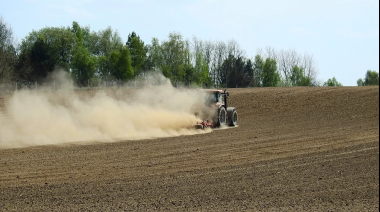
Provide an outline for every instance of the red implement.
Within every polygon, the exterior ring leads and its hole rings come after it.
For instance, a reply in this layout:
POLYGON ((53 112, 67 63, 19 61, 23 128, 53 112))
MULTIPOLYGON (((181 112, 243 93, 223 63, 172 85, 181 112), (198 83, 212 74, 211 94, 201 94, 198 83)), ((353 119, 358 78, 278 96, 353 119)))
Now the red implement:
POLYGON ((202 122, 198 122, 196 125, 197 130, 198 129, 213 128, 213 124, 208 120, 202 122))

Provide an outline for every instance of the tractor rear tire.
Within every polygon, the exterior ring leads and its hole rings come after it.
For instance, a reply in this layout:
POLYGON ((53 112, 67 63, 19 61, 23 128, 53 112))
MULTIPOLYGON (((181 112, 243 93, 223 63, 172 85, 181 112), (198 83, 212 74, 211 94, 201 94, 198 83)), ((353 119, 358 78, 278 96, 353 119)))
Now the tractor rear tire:
POLYGON ((238 114, 235 108, 228 108, 227 111, 228 121, 228 125, 232 127, 233 127, 237 126, 238 118, 238 114))
POLYGON ((226 126, 227 124, 227 112, 225 108, 223 107, 221 107, 218 111, 218 124, 216 124, 220 127, 226 126))

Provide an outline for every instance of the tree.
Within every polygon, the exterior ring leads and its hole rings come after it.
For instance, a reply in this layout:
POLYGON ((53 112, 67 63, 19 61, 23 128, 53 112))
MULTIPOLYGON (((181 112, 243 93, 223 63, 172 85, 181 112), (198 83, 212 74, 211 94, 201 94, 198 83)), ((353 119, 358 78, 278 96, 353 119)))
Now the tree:
POLYGON ((129 48, 132 62, 132 68, 133 66, 135 76, 136 76, 140 75, 143 70, 144 65, 146 58, 146 51, 144 47, 144 42, 139 38, 141 37, 137 36, 135 32, 133 32, 128 36, 128 40, 126 44, 128 47, 129 48))
POLYGON ((375 71, 368 70, 365 77, 364 81, 364 85, 367 86, 379 85, 379 73, 375 71))
POLYGON ((357 80, 357 85, 360 86, 364 86, 364 82, 362 78, 361 78, 357 80))
POLYGON ((227 52, 227 46, 224 42, 220 41, 215 44, 213 61, 212 63, 211 74, 213 78, 214 82, 214 84, 216 87, 220 87, 225 81, 223 78, 224 73, 226 73, 221 69, 223 69, 223 65, 226 58, 228 57, 227 52))
POLYGON ((0 19, 0 83, 5 82, 12 80, 15 76, 14 77, 13 67, 15 62, 16 56, 16 52, 15 48, 13 44, 13 32, 10 26, 8 26, 3 20, 1 16, 0 19))
POLYGON ((114 51, 111 55, 112 71, 112 76, 118 81, 125 82, 128 80, 132 79, 134 75, 134 71, 132 66, 132 62, 129 50, 130 49, 126 46, 121 46, 118 51, 114 51))
POLYGON ((115 31, 110 27, 108 27, 108 28, 104 30, 100 30, 99 32, 92 34, 93 38, 92 39, 94 40, 92 45, 94 46, 93 49, 94 49, 92 53, 95 55, 100 56, 110 56, 113 51, 119 50, 119 48, 124 45, 123 44, 122 40, 117 31, 115 31))
MULTIPOLYGON (((202 85, 205 87, 210 87, 212 83, 212 80, 209 74, 209 69, 207 64, 206 59, 203 55, 202 52, 198 52, 197 54, 196 52, 196 60, 194 68, 192 69, 193 71, 192 78, 194 83, 195 81, 198 85, 202 85)), ((187 72, 186 74, 188 75, 189 73, 190 75, 192 74, 187 72)), ((190 63, 189 66, 191 67, 190 63)), ((192 68, 188 69, 191 70, 191 69, 192 68)))
POLYGON ((246 60, 243 56, 239 56, 236 61, 231 74, 230 78, 232 82, 233 87, 239 88, 248 87, 251 81, 252 75, 252 63, 250 60, 246 60))
POLYGON ((186 71, 186 83, 195 83, 201 86, 206 87, 213 87, 213 82, 212 78, 210 74, 210 69, 212 49, 212 45, 208 42, 206 43, 198 39, 194 36, 192 41, 191 46, 187 47, 191 53, 189 55, 191 56, 187 62, 188 63, 186 71), (187 80, 191 77, 192 77, 190 81, 187 80), (191 69, 194 73, 190 73, 191 69))
POLYGON ((263 69, 262 76, 263 80, 262 85, 263 83, 263 87, 274 87, 278 85, 281 80, 280 75, 277 70, 277 64, 276 60, 269 58, 267 58, 264 64, 263 69))
POLYGON ((251 85, 253 77, 254 70, 253 67, 253 63, 251 59, 249 59, 245 61, 245 63, 243 71, 241 72, 240 73, 238 77, 240 87, 247 87, 251 85))
POLYGON ((34 71, 30 74, 29 79, 29 80, 34 81, 36 81, 40 83, 47 77, 48 73, 53 71, 55 66, 57 62, 57 58, 54 58, 54 54, 52 54, 52 46, 47 43, 46 43, 45 39, 42 34, 40 36, 34 44, 31 50, 31 54, 32 66, 34 71))
MULTIPOLYGON (((279 52, 277 57, 278 59, 279 72, 283 74, 285 81, 291 80, 293 83, 292 77, 295 77, 294 74, 294 67, 296 67, 298 68, 299 63, 300 65, 300 58, 296 51, 294 50, 292 50, 286 51, 283 50, 279 52)), ((296 77, 300 77, 298 80, 302 78, 301 77, 301 73, 297 73, 297 75, 296 77)), ((300 69, 296 70, 299 71, 300 69)))
POLYGON ((314 60, 313 56, 305 53, 303 56, 299 54, 294 50, 290 50, 284 51, 285 50, 277 51, 271 47, 267 47, 265 52, 259 48, 258 53, 262 58, 270 58, 275 59, 277 63, 278 71, 283 80, 283 86, 292 86, 291 80, 293 68, 296 66, 301 69, 302 69, 304 78, 306 80, 310 80, 310 86, 316 86, 319 84, 317 78, 318 73, 318 69, 314 60))
POLYGON ((319 70, 318 72, 318 68, 313 56, 306 53, 305 53, 301 61, 301 67, 303 68, 304 72, 304 76, 310 80, 310 86, 318 86, 319 84, 317 77, 319 70))
POLYGON ((171 79, 172 83, 176 86, 181 82, 183 82, 186 72, 185 70, 190 53, 188 47, 187 41, 184 40, 181 34, 177 33, 170 33, 168 40, 163 42, 158 48, 160 55, 157 59, 158 59, 159 67, 162 71, 165 77, 171 79))
POLYGON ((42 82, 48 73, 58 68, 62 68, 67 71, 69 71, 76 46, 76 36, 69 27, 51 28, 44 28, 38 31, 32 31, 22 42, 19 48, 18 60, 15 66, 17 73, 19 82, 20 81, 24 84, 30 84, 36 82, 42 82))
POLYGON ((43 36, 47 45, 51 48, 49 52, 51 58, 55 64, 54 65, 55 68, 62 68, 67 71, 69 71, 71 60, 75 49, 77 45, 77 38, 76 36, 69 27, 63 27, 59 28, 55 27, 51 27, 49 28, 44 28, 37 32, 30 35, 30 40, 37 40, 39 36, 43 36))
POLYGON ((324 84, 324 86, 329 87, 339 87, 343 86, 340 82, 339 83, 335 77, 331 78, 333 79, 328 79, 324 84))
POLYGON ((74 78, 78 86, 90 86, 91 81, 95 80, 96 63, 96 59, 89 51, 84 45, 84 37, 81 28, 77 22, 73 22, 72 28, 72 32, 75 36, 76 40, 76 44, 74 52, 73 59, 71 65, 73 78, 74 78))
POLYGON ((104 56, 98 56, 97 59, 97 63, 96 76, 98 76, 100 80, 104 82, 106 84, 113 84, 115 79, 112 74, 112 67, 111 58, 112 57, 103 55, 104 56))
POLYGON ((89 50, 90 54, 96 57, 97 59, 96 71, 95 75, 105 83, 110 85, 114 84, 117 80, 113 74, 115 70, 114 68, 115 64, 111 57, 114 52, 119 52, 123 44, 122 40, 117 31, 113 30, 110 26, 104 30, 99 31, 90 33, 88 28, 82 28, 83 40, 84 47, 89 50))
POLYGON ((159 40, 156 38, 152 38, 151 43, 151 44, 146 46, 147 54, 146 65, 150 67, 147 67, 153 69, 155 68, 159 68, 163 64, 162 59, 161 50, 161 46, 159 40))
POLYGON ((83 46, 79 46, 75 53, 73 57, 72 66, 72 75, 78 86, 82 87, 86 86, 90 86, 90 81, 94 79, 96 67, 96 60, 94 56, 90 55, 89 51, 85 48, 83 46))
POLYGON ((229 55, 223 62, 221 69, 220 76, 221 79, 223 84, 222 84, 225 88, 234 87, 234 81, 233 77, 231 73, 232 73, 237 59, 232 55, 229 55))
POLYGON ((262 58, 259 54, 257 54, 254 61, 253 66, 252 86, 255 87, 261 87, 262 85, 262 78, 263 74, 264 62, 262 58))
POLYGON ((74 21, 72 25, 72 29, 71 29, 72 31, 75 35, 77 39, 77 45, 83 45, 84 38, 83 35, 82 30, 80 26, 77 22, 74 21))
POLYGON ((303 68, 299 68, 298 66, 294 66, 291 72, 290 78, 291 86, 311 86, 311 82, 310 77, 304 76, 304 72, 303 68))

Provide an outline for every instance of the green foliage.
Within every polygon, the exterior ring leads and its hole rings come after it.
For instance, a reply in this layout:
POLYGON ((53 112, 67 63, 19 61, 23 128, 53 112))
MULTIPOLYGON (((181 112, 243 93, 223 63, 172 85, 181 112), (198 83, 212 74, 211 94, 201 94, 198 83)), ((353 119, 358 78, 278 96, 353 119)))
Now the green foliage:
POLYGON ((49 73, 58 68, 62 68, 67 71, 69 71, 74 51, 76 47, 76 38, 71 29, 62 27, 63 28, 44 28, 38 31, 31 32, 22 42, 19 49, 19 57, 15 66, 18 76, 18 80, 31 83, 38 82, 42 82, 43 80, 49 73))
POLYGON ((181 81, 182 83, 186 74, 185 70, 187 62, 187 58, 189 57, 189 50, 187 47, 186 42, 183 38, 181 34, 174 33, 170 33, 168 40, 163 42, 158 49, 160 54, 157 58, 158 65, 162 70, 165 77, 170 78, 172 82, 176 87, 181 81))
POLYGON ((364 82, 363 79, 359 79, 357 82, 358 86, 372 86, 379 85, 379 73, 375 71, 368 70, 364 79, 364 82))
POLYGON ((240 81, 238 84, 240 84, 240 87, 246 87, 250 86, 253 78, 254 69, 253 68, 253 63, 249 58, 247 61, 246 59, 243 70, 239 75, 238 78, 240 81))
POLYGON ((132 68, 133 66, 135 76, 139 76, 141 73, 143 69, 146 58, 146 53, 147 53, 145 49, 144 42, 139 38, 141 37, 137 36, 135 32, 131 32, 133 33, 129 35, 127 44, 125 44, 129 47, 132 63, 132 68))
POLYGON ((221 67, 221 78, 222 82, 225 82, 224 86, 229 87, 237 88, 240 87, 248 87, 252 79, 253 65, 251 60, 246 60, 242 57, 240 56, 236 58, 234 55, 229 55, 224 61, 221 67))
POLYGON ((151 67, 161 67, 163 63, 163 61, 162 63, 163 57, 161 53, 162 49, 159 41, 157 38, 152 38, 151 45, 148 45, 147 48, 149 55, 147 59, 147 63, 149 63, 151 67))
POLYGON ((111 57, 106 56, 102 55, 104 56, 99 56, 97 60, 97 70, 96 74, 104 83, 108 84, 112 84, 114 78, 112 75, 112 68, 111 57))
POLYGON ((362 78, 361 78, 357 80, 357 85, 360 86, 364 86, 364 82, 362 78))
POLYGON ((223 62, 221 69, 221 79, 225 84, 223 85, 227 88, 231 87, 235 87, 234 84, 231 74, 233 72, 236 61, 236 59, 233 54, 232 56, 231 53, 223 62))
POLYGON ((253 65, 253 79, 252 83, 253 87, 261 87, 262 85, 262 80, 264 64, 264 61, 260 55, 256 55, 255 58, 253 65))
POLYGON ((310 77, 305 76, 304 73, 304 69, 302 68, 297 67, 299 66, 294 66, 292 70, 290 78, 292 87, 293 86, 311 86, 311 81, 310 77))
POLYGON ((277 70, 277 64, 276 60, 269 58, 267 58, 264 64, 263 69, 262 75, 263 81, 262 83, 263 87, 273 87, 277 86, 280 82, 281 80, 280 75, 277 70))
POLYGON ((9 82, 15 77, 16 77, 13 70, 16 59, 16 50, 13 45, 13 32, 11 27, 9 26, 4 22, 3 21, 1 16, 0 18, 0 83, 5 82, 9 82))
MULTIPOLYGON (((70 27, 46 27, 40 30, 31 32, 22 42, 16 56, 16 49, 10 44, 8 49, 4 49, 1 43, 5 26, 0 19, 0 56, 7 52, 14 56, 6 63, 0 60, 0 81, 4 79, 4 72, 2 67, 12 65, 16 72, 15 79, 26 84, 32 84, 36 81, 41 82, 49 73, 58 68, 62 68, 72 74, 78 86, 86 86, 92 82, 114 85, 118 82, 126 82, 134 77, 143 76, 149 70, 159 70, 165 76, 170 79, 174 86, 181 85, 202 85, 206 87, 243 87, 304 86, 316 86, 316 74, 317 70, 312 56, 307 55, 303 58, 294 51, 285 51, 277 52, 269 48, 265 54, 258 54, 252 60, 245 57, 244 52, 235 41, 224 42, 220 41, 215 42, 209 41, 205 42, 195 38, 190 42, 179 33, 170 33, 167 39, 161 42, 156 38, 152 38, 151 44, 146 45, 135 32, 129 34, 127 42, 123 42, 117 31, 110 27, 97 32, 91 31, 89 27, 81 27, 75 20, 70 27)), ((358 80, 358 85, 379 85, 378 73, 369 71, 364 80, 358 80)), ((334 77, 326 82, 324 86, 342 86, 334 77)))
MULTIPOLYGON (((212 83, 212 80, 209 74, 208 70, 208 66, 206 61, 205 58, 201 52, 198 52, 196 56, 196 63, 193 72, 194 72, 193 77, 193 79, 189 82, 195 82, 199 85, 203 85, 205 87, 211 87, 212 83)), ((188 70, 192 70, 190 69, 188 68, 188 70)))
POLYGON ((47 42, 46 44, 45 38, 41 34, 34 44, 31 50, 31 54, 32 66, 35 71, 30 75, 30 79, 34 81, 40 81, 47 77, 48 73, 52 71, 53 71, 54 67, 56 63, 56 58, 53 58, 55 54, 51 54, 52 48, 47 42))
POLYGON ((73 55, 72 68, 72 75, 78 86, 82 87, 87 86, 89 86, 90 82, 94 77, 95 76, 96 64, 96 58, 90 54, 88 50, 82 46, 79 46, 76 51, 77 52, 73 55))
POLYGON ((92 46, 91 51, 92 49, 91 53, 97 56, 109 56, 111 55, 113 51, 117 51, 123 44, 122 40, 117 31, 115 31, 110 27, 107 28, 107 29, 92 33, 88 38, 84 39, 89 41, 86 41, 92 46))
POLYGON ((72 31, 75 35, 77 39, 77 45, 83 45, 83 41, 84 41, 82 30, 78 23, 74 21, 72 25, 72 29, 71 29, 72 31))
POLYGON ((131 57, 130 54, 129 49, 127 46, 123 46, 121 47, 120 47, 119 51, 114 51, 111 55, 112 71, 112 75, 117 81, 124 82, 133 78, 134 74, 131 57))
POLYGON ((324 84, 324 86, 329 87, 339 87, 343 86, 340 82, 339 83, 335 77, 331 78, 333 79, 328 79, 324 84))

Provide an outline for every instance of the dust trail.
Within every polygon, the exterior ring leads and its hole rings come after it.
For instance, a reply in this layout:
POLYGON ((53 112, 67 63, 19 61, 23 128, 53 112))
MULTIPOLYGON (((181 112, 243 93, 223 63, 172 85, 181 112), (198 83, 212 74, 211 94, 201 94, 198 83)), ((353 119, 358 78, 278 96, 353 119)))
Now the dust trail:
POLYGON ((16 148, 41 145, 59 144, 84 141, 109 142, 121 140, 133 140, 196 134, 210 132, 191 129, 187 128, 194 125, 198 120, 191 112, 192 105, 205 99, 202 93, 192 90, 174 89, 169 80, 158 74, 149 77, 144 83, 150 85, 137 89, 123 89, 96 91, 75 91, 71 88, 64 88, 57 92, 24 90, 14 93, 5 104, 5 110, 0 110, 0 148, 16 148))

